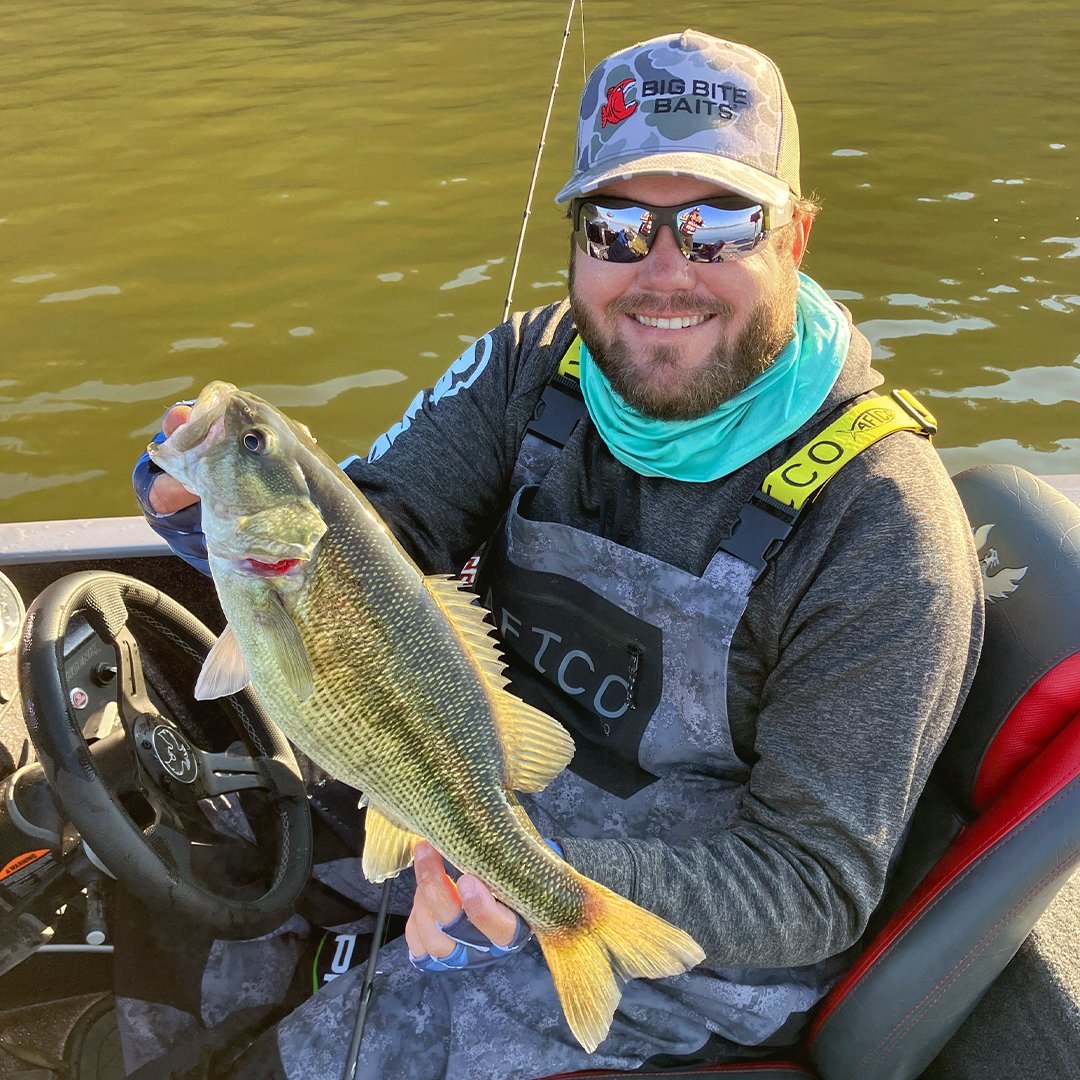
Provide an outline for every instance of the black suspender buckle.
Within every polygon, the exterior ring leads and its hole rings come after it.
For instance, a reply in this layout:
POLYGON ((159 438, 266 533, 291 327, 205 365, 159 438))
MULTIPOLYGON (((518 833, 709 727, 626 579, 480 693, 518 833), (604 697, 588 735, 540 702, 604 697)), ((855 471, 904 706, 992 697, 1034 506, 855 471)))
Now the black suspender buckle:
POLYGON ((800 517, 801 512, 759 491, 742 507, 732 535, 718 545, 719 550, 723 550, 747 563, 756 571, 754 581, 759 580, 767 567, 769 561, 776 556, 800 517))
POLYGON ((549 381, 536 405, 532 418, 525 431, 561 448, 566 445, 577 425, 585 414, 584 400, 576 380, 557 374, 549 381))

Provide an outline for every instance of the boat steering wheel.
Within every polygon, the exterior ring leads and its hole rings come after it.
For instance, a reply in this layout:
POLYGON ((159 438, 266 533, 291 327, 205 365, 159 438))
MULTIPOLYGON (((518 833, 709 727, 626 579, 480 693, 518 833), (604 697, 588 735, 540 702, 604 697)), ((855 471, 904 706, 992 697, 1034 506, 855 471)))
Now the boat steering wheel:
POLYGON ((156 589, 126 575, 93 571, 73 574, 49 585, 29 608, 20 654, 20 677, 29 732, 63 816, 78 830, 93 859, 151 909, 187 919, 222 938, 251 938, 268 932, 288 918, 311 873, 312 825, 304 786, 291 748, 247 688, 222 701, 242 753, 204 751, 147 693, 137 632, 183 653, 194 671, 214 644, 214 635, 186 609, 156 589), (267 865, 254 886, 216 888, 199 879, 198 868, 213 858, 215 835, 198 801, 248 791, 262 794, 267 811, 248 820, 267 865), (116 719, 102 736, 88 743, 73 707, 64 666, 65 638, 78 615, 116 652, 116 719), (132 815, 132 807, 141 810, 141 821, 132 815))

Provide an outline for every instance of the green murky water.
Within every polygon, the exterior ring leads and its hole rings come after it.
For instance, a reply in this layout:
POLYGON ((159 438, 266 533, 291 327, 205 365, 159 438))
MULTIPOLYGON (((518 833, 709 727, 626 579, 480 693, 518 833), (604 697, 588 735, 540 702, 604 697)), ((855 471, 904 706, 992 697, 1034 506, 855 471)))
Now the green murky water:
MULTIPOLYGON (((126 1, 35 4, 0 3, 0 521, 134 513, 127 475, 165 406, 217 377, 255 388, 310 425, 332 455, 362 451, 469 343, 498 321, 567 9, 551 2, 369 3, 353 1, 149 4, 126 1)), ((1074 96, 1080 20, 1075 0, 938 5, 763 2, 731 9, 672 0, 659 16, 640 3, 591 0, 571 36, 515 295, 517 307, 557 300, 565 287, 566 227, 551 200, 568 169, 582 65, 634 40, 689 26, 746 41, 771 53, 784 71, 803 132, 803 179, 824 201, 806 269, 853 310, 889 381, 923 394, 943 423, 939 444, 951 469, 989 460, 1014 462, 1040 473, 1080 472, 1080 224, 1075 178, 1080 160, 1080 113, 1074 96)))

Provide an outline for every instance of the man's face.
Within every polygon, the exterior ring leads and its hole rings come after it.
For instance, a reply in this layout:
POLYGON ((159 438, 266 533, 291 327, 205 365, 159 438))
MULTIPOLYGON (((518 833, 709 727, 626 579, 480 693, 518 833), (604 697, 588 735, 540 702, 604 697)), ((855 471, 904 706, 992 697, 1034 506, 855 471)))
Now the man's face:
MULTIPOLYGON (((764 247, 745 259, 717 264, 690 263, 682 254, 669 228, 661 226, 647 257, 636 263, 603 262, 592 258, 573 244, 570 267, 570 299, 578 329, 594 359, 621 398, 641 413, 663 419, 692 419, 704 415, 738 393, 769 365, 792 337, 797 283, 796 268, 804 250, 810 222, 804 219, 773 235, 764 247)), ((678 205, 732 193, 697 179, 666 176, 637 178, 605 186, 601 194, 663 206, 678 205)))

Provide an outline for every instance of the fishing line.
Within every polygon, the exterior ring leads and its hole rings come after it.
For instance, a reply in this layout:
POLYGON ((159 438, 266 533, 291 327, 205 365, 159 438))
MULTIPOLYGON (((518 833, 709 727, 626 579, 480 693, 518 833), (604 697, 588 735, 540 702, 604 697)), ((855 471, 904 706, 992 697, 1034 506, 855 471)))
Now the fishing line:
POLYGON ((567 19, 543 125, 527 197, 516 249, 511 269, 507 295, 504 306, 502 321, 506 320, 509 314, 514 286, 528 222, 547 131, 557 88, 567 41, 570 34, 572 21, 576 0, 571 0, 567 19))
POLYGON ((582 0, 579 9, 582 52, 582 82, 583 87, 587 81, 586 48, 585 41, 585 13, 584 15, 585 0, 582 0))

